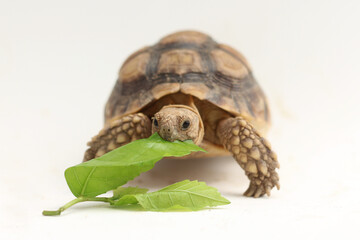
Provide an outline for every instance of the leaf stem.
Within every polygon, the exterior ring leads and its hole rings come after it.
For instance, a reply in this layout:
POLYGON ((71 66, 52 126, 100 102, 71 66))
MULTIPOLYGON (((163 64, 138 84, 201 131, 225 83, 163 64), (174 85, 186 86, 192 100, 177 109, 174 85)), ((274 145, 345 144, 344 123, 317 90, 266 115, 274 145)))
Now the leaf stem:
POLYGON ((97 201, 106 202, 111 204, 115 202, 110 198, 104 197, 83 197, 81 196, 69 202, 64 205, 57 210, 51 211, 45 210, 41 213, 45 216, 54 216, 59 215, 64 211, 70 207, 80 202, 91 201, 97 201))

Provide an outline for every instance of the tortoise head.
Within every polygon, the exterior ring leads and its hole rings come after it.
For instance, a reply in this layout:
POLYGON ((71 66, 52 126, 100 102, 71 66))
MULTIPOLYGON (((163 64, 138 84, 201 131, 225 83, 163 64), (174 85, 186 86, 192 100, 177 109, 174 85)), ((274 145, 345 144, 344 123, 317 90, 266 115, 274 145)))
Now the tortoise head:
POLYGON ((200 144, 203 138, 204 134, 204 128, 202 120, 199 113, 193 109, 188 106, 182 105, 169 105, 164 107, 158 112, 154 115, 152 123, 152 133, 156 132, 164 139, 172 142, 176 140, 184 141, 187 140, 192 140, 196 145, 200 144))

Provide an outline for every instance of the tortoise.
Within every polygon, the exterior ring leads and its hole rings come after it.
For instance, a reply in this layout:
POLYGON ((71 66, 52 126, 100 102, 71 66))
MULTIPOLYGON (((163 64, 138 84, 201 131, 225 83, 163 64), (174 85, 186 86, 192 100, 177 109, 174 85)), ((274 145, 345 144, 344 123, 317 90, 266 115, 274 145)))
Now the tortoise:
POLYGON ((207 150, 208 154, 194 153, 189 157, 219 156, 232 154, 235 159, 244 170, 250 181, 249 188, 245 191, 244 196, 260 197, 265 194, 270 195, 270 191, 275 185, 279 190, 279 178, 276 170, 279 166, 276 155, 271 149, 269 142, 263 138, 270 125, 270 114, 265 95, 254 78, 251 67, 242 54, 225 44, 219 44, 206 34, 195 31, 181 31, 169 35, 163 38, 155 45, 138 50, 127 58, 120 69, 118 78, 105 107, 105 127, 88 144, 88 148, 84 156, 85 161, 98 157, 116 148, 138 139, 145 138, 156 132, 164 139, 170 141, 178 140, 182 141, 190 139, 196 144, 207 150))

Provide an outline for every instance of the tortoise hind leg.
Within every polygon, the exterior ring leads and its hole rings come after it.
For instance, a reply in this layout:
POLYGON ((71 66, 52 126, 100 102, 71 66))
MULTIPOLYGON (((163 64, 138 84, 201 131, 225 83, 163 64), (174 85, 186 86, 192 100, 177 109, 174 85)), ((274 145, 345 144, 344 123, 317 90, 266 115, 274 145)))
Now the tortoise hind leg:
POLYGON ((83 161, 87 161, 100 156, 112 150, 128 143, 135 140, 145 138, 151 136, 151 122, 148 117, 141 113, 138 113, 125 116, 115 121, 111 122, 110 126, 106 127, 99 132, 99 134, 92 138, 92 140, 87 144, 89 147, 85 153, 83 161))
POLYGON ((247 121, 240 117, 230 118, 220 121, 217 130, 217 134, 225 148, 233 154, 233 156, 244 170, 250 181, 250 185, 244 195, 248 196, 259 197, 265 194, 270 195, 270 191, 275 185, 279 190, 279 178, 275 169, 280 167, 279 166, 276 155, 271 149, 270 144, 263 138, 260 135, 247 121))

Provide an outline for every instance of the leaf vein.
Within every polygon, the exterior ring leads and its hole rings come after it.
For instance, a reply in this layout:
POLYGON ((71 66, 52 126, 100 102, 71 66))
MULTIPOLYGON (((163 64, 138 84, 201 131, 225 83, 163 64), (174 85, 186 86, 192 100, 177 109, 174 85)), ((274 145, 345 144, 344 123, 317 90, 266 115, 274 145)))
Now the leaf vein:
POLYGON ((149 202, 151 206, 155 209, 157 209, 157 208, 153 203, 151 200, 152 199, 148 196, 150 195, 146 195, 149 202))
POLYGON ((170 193, 168 191, 168 196, 170 200, 172 205, 174 205, 174 203, 170 193))
POLYGON ((191 202, 193 206, 194 208, 195 206, 195 204, 193 200, 192 196, 190 192, 188 192, 188 194, 190 198, 191 202))
POLYGON ((90 178, 94 172, 96 168, 95 166, 88 175, 84 183, 81 193, 81 195, 83 195, 87 187, 88 183, 90 180, 90 178))

